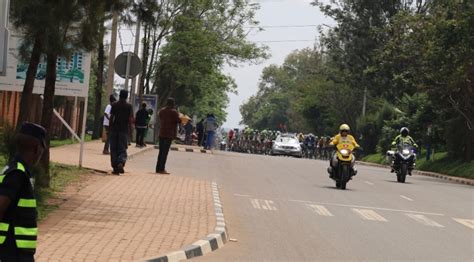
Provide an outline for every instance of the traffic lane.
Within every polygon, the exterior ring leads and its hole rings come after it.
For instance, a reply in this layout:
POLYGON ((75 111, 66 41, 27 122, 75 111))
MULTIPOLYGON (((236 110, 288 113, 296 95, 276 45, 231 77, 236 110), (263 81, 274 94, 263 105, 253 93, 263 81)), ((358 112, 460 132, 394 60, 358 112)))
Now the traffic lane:
MULTIPOLYGON (((348 185, 348 189, 343 193, 339 190, 335 190, 333 181, 329 179, 326 172, 327 161, 315 161, 281 157, 270 157, 218 152, 213 155, 192 153, 171 152, 169 160, 168 169, 176 175, 187 175, 215 181, 227 191, 243 194, 266 196, 281 199, 314 200, 321 202, 345 204, 354 204, 362 206, 390 208, 396 209, 421 210, 426 212, 441 213, 462 219, 473 219, 473 192, 470 186, 455 184, 427 177, 418 176, 410 177, 408 183, 402 184, 394 182, 395 178, 387 169, 359 166, 360 173, 348 185)), ((156 157, 157 152, 147 153, 150 157, 140 158, 138 166, 150 170, 154 170, 153 156, 156 157)))
POLYGON ((437 212, 443 212, 452 216, 457 216, 470 218, 474 218, 474 192, 472 186, 455 183, 435 178, 418 175, 407 177, 406 183, 400 183, 396 182, 396 175, 391 173, 389 169, 369 167, 365 166, 358 166, 361 176, 356 179, 369 180, 373 182, 373 187, 377 187, 377 192, 382 192, 385 199, 398 199, 399 203, 398 208, 404 207, 413 208, 422 208, 428 210, 433 210, 437 212))
MULTIPOLYGON (((395 243, 394 250, 401 247, 408 252, 399 251, 400 257, 409 258, 422 258, 424 253, 413 252, 410 248, 432 248, 435 244, 439 233, 420 232, 420 226, 432 226, 430 221, 435 221, 426 214, 418 214, 414 217, 409 217, 400 210, 396 213, 408 223, 393 223, 393 228, 382 234, 383 230, 378 229, 366 236, 366 232, 361 236, 353 231, 360 227, 360 220, 367 221, 353 209, 367 210, 358 206, 363 200, 378 198, 367 195, 374 190, 369 184, 353 182, 353 190, 343 191, 334 189, 331 182, 324 173, 314 176, 313 171, 324 169, 326 162, 299 160, 295 159, 226 154, 217 154, 213 156, 191 155, 181 154, 174 157, 181 168, 191 168, 184 173, 220 180, 226 217, 231 236, 240 240, 237 244, 231 243, 221 251, 208 257, 219 261, 228 260, 229 253, 237 260, 253 260, 260 261, 265 258, 292 260, 314 259, 314 254, 308 254, 304 252, 325 241, 336 246, 344 239, 325 240, 326 235, 343 234, 340 224, 347 225, 346 229, 354 238, 349 241, 356 243, 358 239, 369 238, 364 243, 371 242, 371 249, 384 250, 385 246, 395 243), (306 199, 326 200, 323 205, 330 199, 334 203, 352 204, 354 206, 331 206, 326 209, 346 208, 347 214, 339 215, 334 221, 343 217, 353 217, 328 226, 329 231, 320 233, 312 232, 315 239, 322 238, 316 243, 312 241, 302 241, 298 236, 307 232, 308 228, 319 228, 320 222, 313 225, 317 219, 306 222, 300 220, 308 214, 298 214, 298 211, 287 212, 296 206, 300 209, 299 202, 291 203, 297 196, 295 189, 306 199), (278 216, 272 216, 269 221, 265 217, 262 200, 272 201, 273 205, 286 206, 278 211, 278 216), (414 234, 410 239, 404 239, 403 229, 408 229, 407 235, 414 234), (257 199, 262 206, 259 210, 251 203, 257 199), (279 252, 286 249, 297 250, 299 252, 279 252), (397 243, 418 243, 414 245, 403 245, 397 243), (386 244, 384 238, 393 239, 386 244), (297 222, 297 227, 288 221, 297 222), (278 234, 273 232, 279 230, 284 233, 278 234), (280 204, 282 200, 287 200, 286 204, 280 204), (303 231, 301 225, 307 225, 303 231), (247 195, 250 199, 242 200, 247 195), (302 247, 300 251, 294 246, 302 247)), ((448 240, 448 247, 434 252, 430 258, 449 257, 445 254, 462 254, 456 257, 471 257, 472 233, 462 225, 452 224, 451 218, 436 223, 449 224, 450 230, 441 237, 442 241, 448 240)), ((386 255, 395 256, 387 251, 372 251, 357 246, 360 253, 344 250, 360 260, 369 256, 375 260, 386 255)), ((335 249, 322 249, 317 252, 320 258, 331 258, 330 254, 340 254, 335 249)), ((369 209, 364 216, 368 218, 372 211, 384 218, 389 215, 379 213, 393 210, 369 209)), ((374 177, 361 175, 369 180, 374 177)), ((386 192, 381 196, 393 195, 386 192)), ((396 219, 385 219, 390 222, 396 219)), ((374 183, 380 183, 374 179, 374 183)))

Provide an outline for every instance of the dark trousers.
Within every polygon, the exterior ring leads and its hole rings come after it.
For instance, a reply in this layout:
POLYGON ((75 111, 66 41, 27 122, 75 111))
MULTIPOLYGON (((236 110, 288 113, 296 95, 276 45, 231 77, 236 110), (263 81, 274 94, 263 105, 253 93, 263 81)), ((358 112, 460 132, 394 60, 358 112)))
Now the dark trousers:
POLYGON ((34 258, 34 254, 29 254, 16 251, 14 252, 8 253, 3 251, 3 250, 1 251, 0 252, 0 261, 3 262, 34 262, 35 260, 34 258))
POLYGON ((204 134, 202 133, 198 133, 198 146, 203 146, 204 138, 204 134))
POLYGON ((125 165, 127 158, 128 139, 129 135, 128 132, 117 132, 111 131, 110 134, 110 146, 111 164, 114 169, 119 165, 117 164, 121 164, 125 165))
POLYGON ((156 168, 156 172, 160 172, 165 171, 165 168, 168 155, 171 146, 172 140, 173 139, 164 138, 160 138, 159 141, 159 153, 156 168))
POLYGON ((106 138, 103 151, 105 152, 109 152, 109 144, 110 138, 109 140, 110 135, 109 126, 103 126, 105 130, 106 136, 106 138))
POLYGON ((136 131, 136 144, 140 146, 144 146, 144 137, 146 129, 147 128, 138 128, 137 126, 136 131))

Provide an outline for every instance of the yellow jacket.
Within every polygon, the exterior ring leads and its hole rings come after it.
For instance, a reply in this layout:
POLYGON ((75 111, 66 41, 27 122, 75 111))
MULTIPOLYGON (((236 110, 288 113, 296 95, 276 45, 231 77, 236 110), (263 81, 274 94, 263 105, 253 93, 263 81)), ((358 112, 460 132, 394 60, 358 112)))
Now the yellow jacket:
POLYGON ((360 146, 356 141, 354 137, 352 135, 348 135, 345 137, 343 137, 339 134, 337 134, 333 139, 331 142, 331 145, 336 146, 341 143, 351 143, 355 148, 359 148, 360 146))

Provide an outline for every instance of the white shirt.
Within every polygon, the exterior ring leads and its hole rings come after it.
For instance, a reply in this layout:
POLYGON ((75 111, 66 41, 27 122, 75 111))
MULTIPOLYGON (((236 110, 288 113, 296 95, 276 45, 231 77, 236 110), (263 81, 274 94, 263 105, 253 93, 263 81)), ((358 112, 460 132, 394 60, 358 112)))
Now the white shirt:
POLYGON ((110 119, 110 115, 112 106, 109 104, 108 104, 105 109, 104 113, 103 126, 109 126, 110 121, 109 120, 106 116, 108 116, 110 119))

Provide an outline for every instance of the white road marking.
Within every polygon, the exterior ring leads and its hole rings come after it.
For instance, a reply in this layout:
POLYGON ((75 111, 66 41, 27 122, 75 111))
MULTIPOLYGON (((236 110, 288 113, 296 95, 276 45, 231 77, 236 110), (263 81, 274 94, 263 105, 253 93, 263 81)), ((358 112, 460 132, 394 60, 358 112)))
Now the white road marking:
POLYGON ((445 227, 440 224, 430 219, 429 219, 423 215, 417 214, 405 214, 409 217, 422 224, 427 226, 440 227, 445 227))
POLYGON ((353 208, 352 210, 355 212, 364 219, 367 220, 376 221, 387 222, 387 220, 383 217, 374 211, 373 210, 365 209, 357 209, 353 208))
POLYGON ((273 201, 269 200, 254 199, 250 199, 252 206, 256 209, 262 210, 277 211, 277 209, 275 206, 273 201))
POLYGON ((288 201, 295 202, 313 204, 317 204, 329 206, 336 206, 343 207, 358 208, 369 209, 385 211, 400 212, 406 213, 421 214, 435 216, 445 216, 444 214, 438 213, 425 212, 417 211, 405 210, 395 209, 376 207, 365 206, 353 205, 343 204, 331 203, 319 202, 300 200, 290 200, 288 201))
POLYGON ((319 205, 307 204, 307 208, 309 209, 313 212, 321 216, 328 216, 330 217, 334 216, 328 209, 323 206, 319 205))
POLYGON ((258 199, 251 199, 251 203, 254 208, 257 209, 261 209, 260 206, 258 199))
POLYGON ((474 220, 470 219, 461 219, 453 218, 455 221, 463 225, 472 229, 474 229, 474 220))
POLYGON ((410 198, 403 195, 400 195, 400 197, 404 199, 413 202, 411 201, 415 201, 414 200, 410 198))
POLYGON ((238 193, 234 194, 234 196, 241 197, 251 197, 249 195, 237 194, 238 193))
POLYGON ((374 183, 367 181, 365 181, 365 183, 371 186, 376 185, 374 183))

